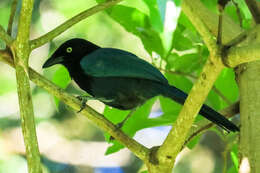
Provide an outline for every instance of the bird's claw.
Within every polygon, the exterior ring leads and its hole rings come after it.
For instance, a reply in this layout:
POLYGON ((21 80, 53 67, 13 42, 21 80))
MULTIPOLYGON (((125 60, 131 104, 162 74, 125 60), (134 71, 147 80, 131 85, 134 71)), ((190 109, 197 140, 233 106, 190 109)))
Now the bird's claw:
POLYGON ((75 98, 80 99, 78 100, 82 102, 81 103, 80 110, 76 112, 79 113, 86 107, 86 105, 87 99, 83 96, 78 96, 75 98))

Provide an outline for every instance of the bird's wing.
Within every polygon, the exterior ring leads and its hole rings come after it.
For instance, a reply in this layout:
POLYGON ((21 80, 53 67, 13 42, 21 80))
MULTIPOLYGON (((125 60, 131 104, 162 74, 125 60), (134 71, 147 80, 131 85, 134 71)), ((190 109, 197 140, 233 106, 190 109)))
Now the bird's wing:
POLYGON ((86 74, 97 77, 131 77, 152 80, 168 84, 167 80, 160 71, 147 62, 139 58, 135 55, 131 53, 122 50, 110 48, 101 48, 87 55, 82 59, 80 63, 81 67, 86 74))

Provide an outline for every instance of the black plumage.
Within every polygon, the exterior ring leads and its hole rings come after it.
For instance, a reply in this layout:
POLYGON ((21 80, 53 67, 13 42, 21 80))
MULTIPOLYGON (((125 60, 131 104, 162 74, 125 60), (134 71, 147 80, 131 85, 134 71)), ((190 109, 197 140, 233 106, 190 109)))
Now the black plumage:
MULTIPOLYGON (((141 105, 150 98, 160 95, 170 98, 180 104, 184 104, 187 94, 175 87, 168 84, 167 80, 160 71, 147 62, 139 58, 135 55, 129 52, 117 49, 109 48, 102 48, 90 42, 83 39, 76 38, 67 41, 61 45, 45 63, 44 62, 43 68, 51 66, 55 64, 62 64, 67 68, 72 78, 79 86, 82 89, 95 98, 108 105, 119 109, 126 110, 133 109, 141 105)), ((208 106, 204 104, 199 113, 206 118, 223 128, 229 131, 239 131, 238 127, 223 116, 208 106)))

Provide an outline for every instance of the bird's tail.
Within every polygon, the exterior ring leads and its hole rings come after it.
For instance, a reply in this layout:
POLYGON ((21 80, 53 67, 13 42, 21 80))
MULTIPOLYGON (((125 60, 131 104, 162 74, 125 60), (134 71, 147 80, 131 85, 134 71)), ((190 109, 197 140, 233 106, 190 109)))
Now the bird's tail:
MULTIPOLYGON (((201 108, 199 112, 199 114, 200 114, 212 122, 216 124, 222 128, 228 131, 233 131, 231 132, 239 131, 239 128, 234 124, 222 115, 208 106, 204 104, 201 108)), ((184 104, 185 101, 188 95, 181 90, 173 86, 167 85, 169 86, 165 86, 166 88, 162 90, 164 90, 162 94, 163 96, 168 97, 172 99, 180 104, 184 104)))

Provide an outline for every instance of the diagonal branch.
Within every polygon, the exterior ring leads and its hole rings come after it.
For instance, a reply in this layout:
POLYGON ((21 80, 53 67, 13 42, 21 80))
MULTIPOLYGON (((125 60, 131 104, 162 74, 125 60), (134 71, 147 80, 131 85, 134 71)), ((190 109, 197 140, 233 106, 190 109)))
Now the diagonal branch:
MULTIPOLYGON (((197 81, 192 88, 181 110, 177 119, 163 144, 154 155, 156 155, 152 157, 155 157, 159 163, 163 163, 169 167, 173 167, 176 158, 182 147, 185 142, 187 136, 195 118, 197 115, 209 92, 214 84, 215 81, 224 67, 221 58, 221 48, 217 44, 213 34, 209 29, 205 22, 199 16, 201 12, 197 10, 202 8, 195 5, 204 6, 199 1, 197 2, 186 0, 182 1, 182 2, 182 8, 184 12, 189 18, 201 36, 210 52, 210 56, 205 65, 197 81)), ((156 165, 151 165, 152 169, 156 167, 156 165)), ((161 168, 162 171, 165 168, 161 168)))
POLYGON ((253 17, 255 22, 258 24, 260 23, 260 13, 259 2, 258 2, 255 0, 245 0, 246 3, 253 17))
POLYGON ((169 165, 173 165, 177 156, 185 142, 186 138, 194 120, 213 85, 218 76, 224 67, 221 61, 220 54, 219 56, 210 58, 205 65, 201 74, 197 81, 192 88, 189 94, 187 99, 184 104, 175 123, 173 124, 173 128, 169 133, 163 145, 159 148, 157 156, 160 162, 165 162, 169 165))
POLYGON ((8 24, 7 34, 11 36, 12 36, 13 23, 14 21, 16 11, 18 2, 18 0, 13 0, 11 7, 11 11, 9 19, 8 24))
POLYGON ((196 9, 201 9, 199 6, 203 7, 203 4, 200 2, 197 3, 197 2, 190 1, 190 2, 187 0, 183 0, 182 5, 182 9, 184 12, 189 18, 189 19, 192 23, 201 36, 210 52, 212 53, 212 52, 216 51, 217 47, 217 46, 213 33, 210 32, 210 30, 206 24, 205 21, 201 20, 201 18, 197 17, 200 15, 196 13, 201 13, 201 11, 196 9), (196 5, 198 6, 195 6, 196 5))
POLYGON ((99 4, 78 14, 65 22, 54 29, 46 34, 38 38, 31 41, 30 42, 30 46, 31 50, 35 49, 35 48, 39 47, 55 38, 55 37, 59 35, 68 29, 72 26, 78 23, 84 19, 92 15, 105 9, 109 8, 118 3, 124 0, 109 0, 107 1, 99 4))

